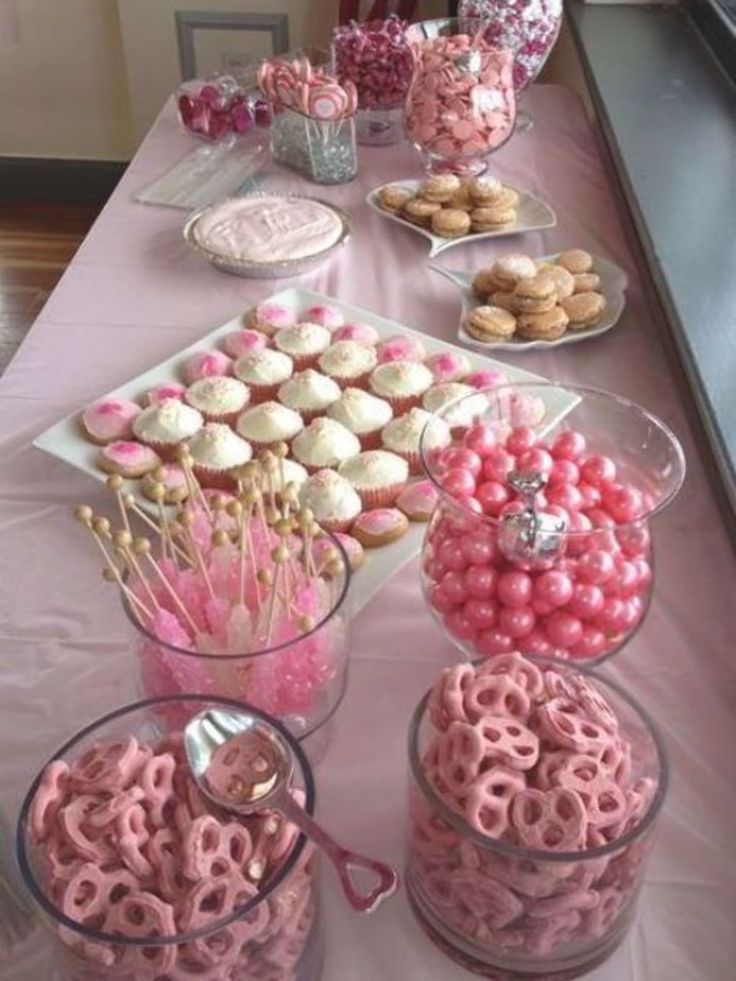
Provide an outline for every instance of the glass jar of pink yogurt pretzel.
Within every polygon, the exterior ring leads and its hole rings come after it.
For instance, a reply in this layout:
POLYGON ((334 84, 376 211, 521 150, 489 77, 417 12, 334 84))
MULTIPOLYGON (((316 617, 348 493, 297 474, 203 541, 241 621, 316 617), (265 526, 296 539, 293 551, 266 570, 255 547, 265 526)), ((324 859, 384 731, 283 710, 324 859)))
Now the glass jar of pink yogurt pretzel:
POLYGON ((597 662, 615 653, 641 625, 652 595, 654 570, 650 520, 674 498, 684 479, 684 456, 678 440, 663 422, 625 398, 583 387, 550 383, 525 383, 474 393, 442 407, 428 423, 420 445, 424 468, 441 493, 423 543, 422 582, 429 608, 452 642, 468 656, 492 656, 518 649, 529 653, 597 662), (437 452, 433 426, 450 427, 453 443, 437 452))
MULTIPOLYGON (((59 749, 33 783, 22 806, 18 827, 18 860, 25 881, 57 943, 58 959, 65 981, 177 981, 194 978, 222 981, 315 981, 321 975, 322 955, 313 846, 274 811, 237 819, 215 812, 194 786, 182 747, 181 718, 208 708, 243 708, 235 701, 177 696, 125 706, 86 727, 59 749)), ((292 792, 311 814, 315 808, 315 791, 311 768, 297 742, 283 729, 294 759, 292 792)))
POLYGON ((427 934, 453 959, 482 976, 501 979, 545 977, 561 981, 587 973, 611 954, 630 929, 667 786, 668 766, 661 738, 651 718, 626 692, 600 675, 564 662, 512 655, 446 669, 420 703, 412 719, 409 736, 410 793, 406 886, 414 912, 427 934))
POLYGON ((414 54, 415 68, 407 98, 405 123, 408 137, 420 152, 430 173, 453 173, 463 176, 478 175, 487 168, 486 157, 505 143, 513 132, 516 115, 513 75, 513 51, 491 43, 484 38, 484 21, 472 18, 447 18, 413 24, 406 32, 414 54))

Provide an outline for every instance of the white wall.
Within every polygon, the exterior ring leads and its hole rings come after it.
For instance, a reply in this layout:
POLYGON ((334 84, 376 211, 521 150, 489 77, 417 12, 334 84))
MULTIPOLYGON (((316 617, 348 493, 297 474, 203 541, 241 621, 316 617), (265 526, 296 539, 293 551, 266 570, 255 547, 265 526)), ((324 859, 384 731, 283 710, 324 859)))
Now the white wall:
POLYGON ((116 0, 0 0, 0 155, 103 159, 126 159, 133 149, 133 138, 116 0))

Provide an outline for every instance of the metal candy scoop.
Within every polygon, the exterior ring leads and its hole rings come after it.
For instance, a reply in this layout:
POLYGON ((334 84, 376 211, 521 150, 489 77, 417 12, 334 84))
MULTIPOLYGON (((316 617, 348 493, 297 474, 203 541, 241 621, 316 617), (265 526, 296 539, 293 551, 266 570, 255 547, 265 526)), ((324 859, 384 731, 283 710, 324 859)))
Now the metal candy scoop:
POLYGON ((295 825, 325 852, 337 871, 344 894, 354 909, 364 913, 371 913, 398 888, 398 874, 391 866, 359 855, 344 848, 332 839, 291 796, 289 788, 293 770, 292 754, 288 743, 279 730, 260 717, 232 710, 208 709, 199 713, 188 722, 184 734, 184 744, 190 768, 199 788, 206 797, 220 807, 236 814, 245 815, 268 809, 276 810, 295 825), (378 880, 369 892, 361 893, 350 876, 353 869, 368 869, 378 880))
POLYGON ((522 512, 507 515, 502 519, 498 534, 499 548, 510 561, 527 568, 546 568, 560 558, 565 548, 565 532, 568 524, 563 517, 538 510, 535 506, 535 497, 548 481, 546 475, 537 472, 513 471, 507 477, 508 483, 517 493, 523 505, 522 512))

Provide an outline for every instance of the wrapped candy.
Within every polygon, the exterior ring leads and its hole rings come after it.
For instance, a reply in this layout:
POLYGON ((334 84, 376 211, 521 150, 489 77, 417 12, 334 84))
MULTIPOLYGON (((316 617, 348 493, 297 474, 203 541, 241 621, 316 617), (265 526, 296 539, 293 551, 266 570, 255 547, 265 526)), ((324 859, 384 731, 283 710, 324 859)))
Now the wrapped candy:
POLYGON ((359 109, 371 109, 401 106, 407 94, 413 71, 413 58, 405 35, 406 23, 394 15, 386 19, 360 24, 355 22, 337 27, 333 33, 332 50, 336 76, 341 83, 352 82, 356 86, 359 109))
MULTIPOLYGON (((246 90, 230 75, 219 73, 206 80, 194 79, 183 83, 177 91, 176 96, 179 118, 187 130, 193 134, 212 141, 221 140, 230 133, 241 134, 248 132, 255 125, 256 119, 246 90)), ((261 106, 260 123, 264 119, 261 106)))

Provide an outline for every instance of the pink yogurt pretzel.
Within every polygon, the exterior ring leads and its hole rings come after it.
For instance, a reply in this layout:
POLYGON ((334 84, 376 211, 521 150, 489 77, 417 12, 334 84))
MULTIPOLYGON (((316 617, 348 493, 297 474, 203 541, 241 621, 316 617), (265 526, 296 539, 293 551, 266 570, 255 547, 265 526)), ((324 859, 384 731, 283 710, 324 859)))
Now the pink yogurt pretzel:
POLYGON ((439 731, 444 731, 452 721, 468 721, 464 706, 464 694, 474 679, 475 675, 472 665, 464 663, 444 670, 439 676, 432 690, 428 704, 428 709, 432 723, 439 731))
POLYGON ((491 928, 500 930, 512 923, 524 912, 524 904, 508 887, 492 879, 465 869, 460 869, 452 874, 451 880, 453 889, 463 906, 479 919, 486 921, 491 928))
POLYGON ((477 777, 467 790, 465 801, 465 817, 468 823, 479 832, 495 838, 501 838, 509 825, 508 816, 509 806, 514 797, 525 789, 525 777, 516 770, 503 766, 494 766, 489 770, 477 777))
POLYGON ((152 756, 141 769, 138 779, 145 796, 145 810, 152 824, 157 828, 164 827, 167 823, 165 810, 167 805, 173 798, 173 778, 177 765, 174 756, 167 753, 152 756))
POLYGON ((70 768, 64 760, 55 760, 48 765, 44 772, 32 804, 30 815, 30 825, 32 834, 36 840, 42 841, 49 837, 53 831, 60 808, 65 804, 68 799, 70 784, 70 768))
MULTIPOLYGON (((137 892, 125 896, 109 908, 104 925, 105 932, 118 933, 126 937, 144 939, 154 937, 171 936, 176 933, 174 907, 148 892, 137 892)), ((123 965, 132 972, 137 981, 152 981, 173 970, 177 957, 177 949, 175 945, 142 947, 127 947, 122 958, 123 965)))
POLYGON ((141 804, 135 803, 115 819, 115 829, 120 857, 127 868, 142 880, 147 881, 153 877, 154 871, 152 866, 144 854, 143 849, 150 837, 146 824, 146 812, 141 804))
POLYGON ((486 758, 520 770, 529 770, 536 765, 539 755, 539 738, 522 723, 514 719, 490 715, 485 715, 480 718, 476 724, 486 742, 487 747, 486 758))
POLYGON ((587 718, 576 701, 572 698, 556 697, 541 705, 536 711, 536 728, 540 736, 556 746, 571 749, 580 753, 595 752, 603 748, 610 740, 610 735, 601 727, 587 718))
POLYGON ((88 821, 89 816, 95 809, 98 802, 96 796, 83 794, 74 798, 59 811, 58 821, 59 827, 67 842, 74 847, 78 855, 86 861, 101 864, 108 862, 116 856, 111 844, 102 835, 101 831, 92 827, 88 821))
POLYGON ((475 724, 482 716, 489 714, 527 722, 531 709, 531 701, 524 688, 509 675, 492 673, 478 675, 468 685, 463 698, 463 704, 467 718, 475 724))
POLYGON ((125 896, 138 890, 138 880, 126 870, 103 872, 96 864, 86 862, 69 881, 64 892, 61 907, 66 916, 87 926, 101 927, 110 908, 122 900, 125 896))
POLYGON ((558 786, 577 794, 583 802, 588 823, 597 828, 604 828, 615 825, 625 817, 627 806, 626 796, 619 786, 608 776, 596 759, 586 756, 574 755, 562 765, 556 776, 558 786))
POLYGON ((103 791, 112 792, 120 789, 133 780, 141 763, 139 746, 137 740, 131 736, 113 743, 96 744, 81 757, 72 764, 70 769, 71 785, 75 792, 85 793, 87 790, 97 792, 103 791))
POLYGON ((532 701, 539 699, 544 690, 544 682, 542 673, 537 666, 517 652, 506 654, 500 654, 488 659, 477 668, 477 676, 482 677, 490 675, 507 675, 518 685, 523 689, 532 701))
POLYGON ((572 790, 560 787, 547 791, 528 789, 516 795, 511 804, 510 815, 512 824, 521 844, 527 847, 552 851, 569 851, 582 848, 584 844, 587 817, 585 804, 580 796, 572 790))
POLYGON ((479 775, 481 764, 486 756, 483 735, 479 730, 469 723, 454 721, 449 726, 438 745, 438 766, 439 776, 455 795, 462 796, 479 775))

